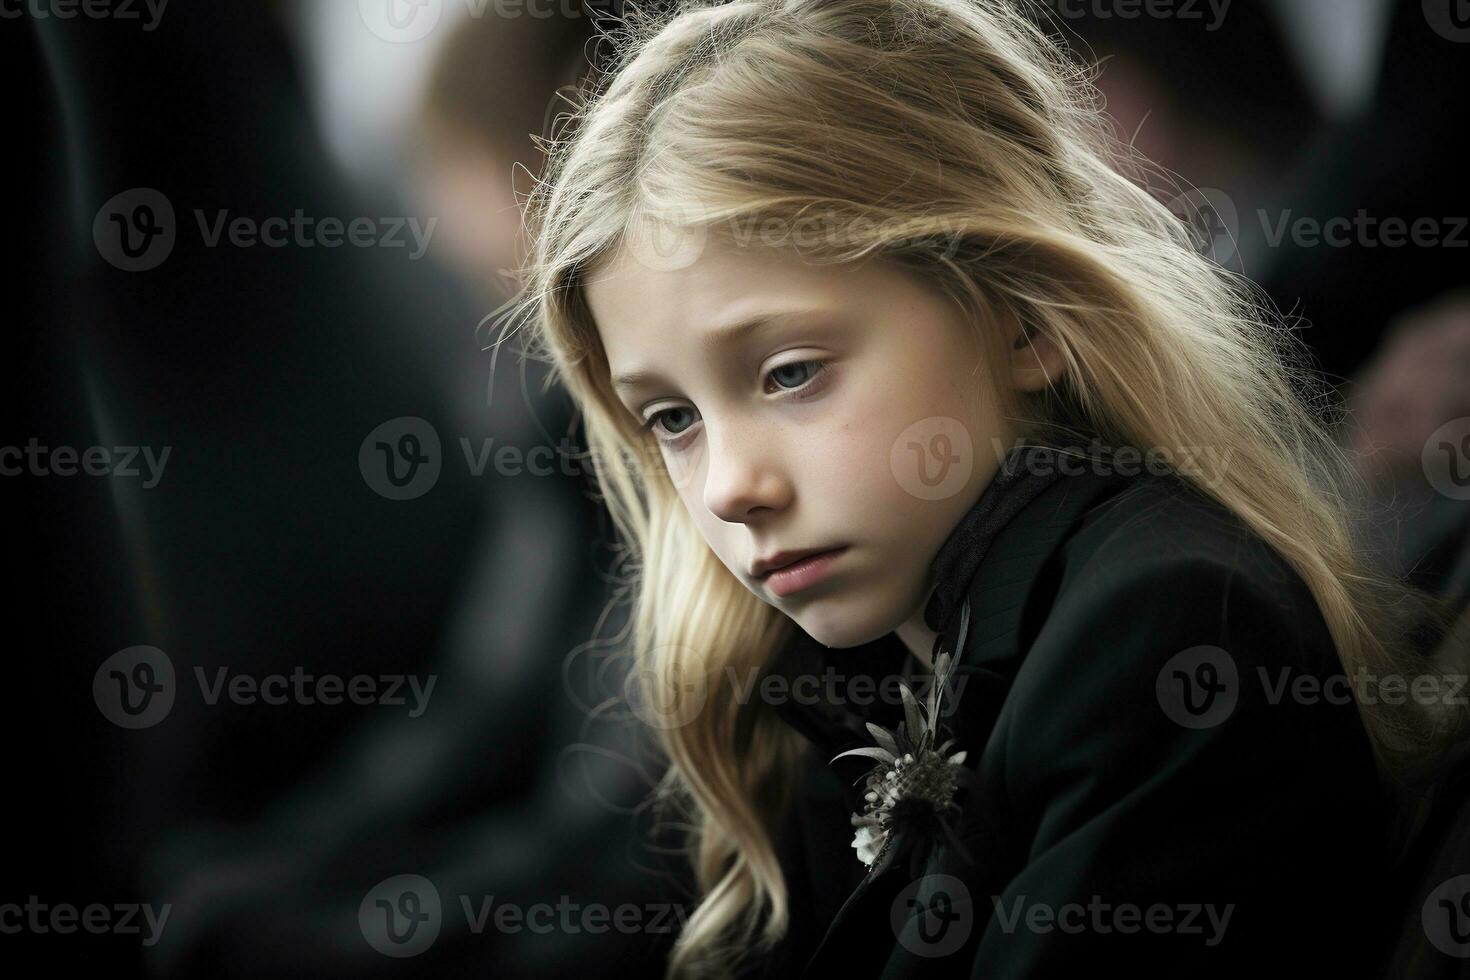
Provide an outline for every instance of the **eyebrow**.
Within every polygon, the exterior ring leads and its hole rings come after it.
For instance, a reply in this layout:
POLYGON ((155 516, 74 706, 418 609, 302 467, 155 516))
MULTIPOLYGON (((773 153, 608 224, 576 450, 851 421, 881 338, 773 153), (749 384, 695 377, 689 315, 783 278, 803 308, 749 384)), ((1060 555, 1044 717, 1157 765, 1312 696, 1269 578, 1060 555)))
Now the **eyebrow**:
MULTIPOLYGON (((700 346, 711 351, 736 345, 760 330, 790 320, 822 312, 814 309, 800 309, 759 314, 728 324, 715 327, 699 338, 700 346)), ((614 377, 612 383, 615 388, 627 390, 657 383, 663 379, 657 372, 645 371, 632 371, 614 377)))

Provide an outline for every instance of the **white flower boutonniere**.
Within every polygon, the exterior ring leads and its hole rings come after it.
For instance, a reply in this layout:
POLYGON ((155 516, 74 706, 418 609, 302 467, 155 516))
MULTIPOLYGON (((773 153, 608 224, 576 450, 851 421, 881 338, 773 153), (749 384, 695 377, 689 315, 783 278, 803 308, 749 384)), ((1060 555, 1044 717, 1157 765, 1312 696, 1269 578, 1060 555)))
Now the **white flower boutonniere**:
POLYGON ((932 685, 922 706, 907 684, 899 683, 906 718, 893 732, 870 722, 866 726, 878 745, 846 751, 834 757, 865 756, 878 762, 866 776, 865 812, 852 814, 851 822, 857 829, 852 844, 860 861, 871 870, 887 846, 895 830, 905 823, 932 830, 935 824, 952 838, 944 816, 959 809, 953 800, 958 784, 958 768, 967 756, 965 750, 946 756, 955 739, 950 739, 936 747, 939 711, 952 663, 951 655, 947 651, 936 658, 932 685))

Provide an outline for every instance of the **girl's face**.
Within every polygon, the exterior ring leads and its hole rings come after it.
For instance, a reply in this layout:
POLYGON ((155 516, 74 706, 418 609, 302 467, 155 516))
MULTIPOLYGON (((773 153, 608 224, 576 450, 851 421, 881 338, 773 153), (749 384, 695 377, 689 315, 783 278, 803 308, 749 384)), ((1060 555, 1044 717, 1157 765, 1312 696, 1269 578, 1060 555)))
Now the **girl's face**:
MULTIPOLYGON (((715 554, 755 595, 784 612, 826 647, 849 648, 918 622, 930 592, 929 565, 951 532, 990 482, 1016 431, 1001 415, 974 333, 956 304, 899 266, 877 259, 846 265, 815 265, 792 252, 736 246, 710 238, 691 264, 642 263, 626 248, 591 274, 584 293, 599 330, 619 400, 639 422, 650 423, 683 504, 715 554), (836 556, 783 574, 761 575, 757 564, 782 552, 832 551, 836 556)), ((1030 348, 1021 349, 1006 373, 1018 388, 1045 385, 1047 371, 1030 348)))

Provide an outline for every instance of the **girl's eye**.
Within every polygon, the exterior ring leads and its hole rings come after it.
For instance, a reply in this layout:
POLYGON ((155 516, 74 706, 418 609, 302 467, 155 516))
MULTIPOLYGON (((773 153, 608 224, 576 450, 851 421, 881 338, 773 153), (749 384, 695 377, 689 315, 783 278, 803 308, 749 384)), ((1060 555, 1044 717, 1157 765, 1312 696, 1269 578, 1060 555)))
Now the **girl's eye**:
POLYGON ((808 360, 782 365, 772 370, 768 376, 778 384, 782 390, 794 390, 799 388, 822 371, 826 365, 822 361, 808 360))
MULTIPOLYGON (((676 407, 655 412, 644 421, 641 427, 644 431, 654 431, 661 441, 677 449, 680 444, 680 437, 698 421, 697 411, 688 407, 676 407)), ((826 362, 810 360, 781 365, 773 370, 766 376, 777 384, 777 390, 771 393, 794 392, 811 387, 812 379, 822 374, 826 369, 826 362)))
POLYGON ((643 424, 643 429, 648 430, 657 428, 669 436, 678 436, 692 426, 694 421, 693 417, 694 413, 691 409, 681 407, 668 409, 653 413, 643 424), (681 415, 686 415, 691 417, 688 421, 680 423, 679 419, 681 415), (674 421, 670 422, 670 416, 674 421))

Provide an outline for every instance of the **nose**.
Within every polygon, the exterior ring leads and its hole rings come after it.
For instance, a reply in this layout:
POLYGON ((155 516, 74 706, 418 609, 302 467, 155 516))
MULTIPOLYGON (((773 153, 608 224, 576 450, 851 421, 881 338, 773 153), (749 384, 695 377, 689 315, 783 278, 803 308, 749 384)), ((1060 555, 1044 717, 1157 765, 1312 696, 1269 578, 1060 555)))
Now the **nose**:
POLYGON ((726 523, 747 523, 764 509, 779 510, 789 505, 792 488, 779 463, 779 450, 773 440, 750 427, 740 430, 733 427, 713 431, 706 419, 706 443, 709 454, 704 490, 705 504, 711 513, 726 523))

